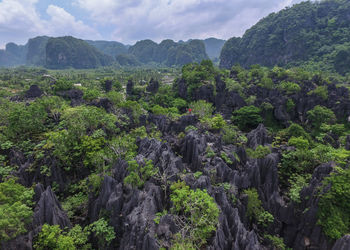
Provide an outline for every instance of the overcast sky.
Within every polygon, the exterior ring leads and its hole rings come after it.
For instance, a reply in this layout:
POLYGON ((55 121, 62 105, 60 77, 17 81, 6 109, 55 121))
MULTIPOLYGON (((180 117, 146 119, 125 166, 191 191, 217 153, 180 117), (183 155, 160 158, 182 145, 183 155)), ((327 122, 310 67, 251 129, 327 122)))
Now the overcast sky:
POLYGON ((190 38, 201 38, 215 37, 225 39, 235 36, 242 36, 245 30, 253 25, 261 18, 272 12, 275 12, 303 0, 0 0, 0 47, 4 47, 5 43, 12 42, 24 45, 28 39, 39 35, 58 36, 71 35, 83 39, 120 41, 126 44, 132 44, 139 40, 150 39, 158 42, 168 38, 175 40, 186 40, 190 38))

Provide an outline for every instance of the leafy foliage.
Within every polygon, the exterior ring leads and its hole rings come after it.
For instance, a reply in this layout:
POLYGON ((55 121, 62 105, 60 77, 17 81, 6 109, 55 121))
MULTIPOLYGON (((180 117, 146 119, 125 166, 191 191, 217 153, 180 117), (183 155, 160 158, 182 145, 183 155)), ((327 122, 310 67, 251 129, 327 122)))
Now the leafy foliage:
POLYGON ((349 187, 350 172, 349 168, 344 169, 340 168, 337 168, 336 172, 332 172, 330 176, 325 178, 324 183, 323 191, 320 197, 319 205, 319 209, 318 213, 319 223, 327 236, 333 239, 337 239, 350 232, 350 206, 349 208, 350 200, 350 185, 349 187))
POLYGON ((246 106, 236 110, 233 114, 233 120, 238 126, 241 130, 248 130, 254 128, 260 123, 264 120, 262 118, 260 115, 260 109, 254 106, 246 106))
POLYGON ((27 231, 26 227, 31 221, 33 213, 31 208, 32 204, 32 197, 34 193, 33 189, 28 189, 21 185, 16 183, 14 179, 10 179, 0 184, 0 243, 11 239, 27 231))
POLYGON ((243 192, 248 196, 247 213, 248 218, 252 221, 254 218, 257 222, 257 223, 263 226, 266 226, 274 221, 274 217, 262 207, 262 205, 261 200, 260 200, 256 189, 252 188, 253 189, 248 189, 243 192))
POLYGON ((129 175, 124 179, 124 183, 126 184, 130 184, 131 186, 141 188, 148 179, 156 174, 157 170, 153 165, 151 160, 146 161, 144 164, 138 164, 136 160, 130 160, 132 161, 128 161, 128 166, 127 170, 129 171, 129 175))
POLYGON ((187 216, 183 218, 185 221, 185 226, 184 230, 186 231, 189 238, 189 241, 198 246, 201 246, 206 243, 207 238, 215 231, 218 221, 219 209, 211 196, 204 190, 192 190, 183 182, 177 182, 172 184, 171 188, 172 194, 171 192, 170 198, 173 204, 173 211, 179 213, 183 213, 187 216))

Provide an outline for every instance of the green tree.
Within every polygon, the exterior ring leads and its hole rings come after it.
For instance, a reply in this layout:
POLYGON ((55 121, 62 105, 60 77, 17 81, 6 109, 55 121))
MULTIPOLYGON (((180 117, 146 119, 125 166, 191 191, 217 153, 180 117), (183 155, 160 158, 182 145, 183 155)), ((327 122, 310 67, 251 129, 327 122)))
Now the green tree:
MULTIPOLYGON (((195 245, 199 246, 199 247, 205 244, 209 236, 215 231, 217 226, 219 213, 219 209, 213 198, 208 194, 206 190, 192 190, 183 182, 176 182, 171 185, 171 192, 170 198, 173 204, 173 211, 179 214, 183 212, 186 216, 183 218, 185 227, 182 229, 190 242, 195 245)), ((181 242, 185 242, 187 240, 182 238, 181 242)))
POLYGON ((336 117, 333 111, 325 107, 318 105, 313 108, 313 109, 308 111, 307 114, 307 116, 309 120, 315 128, 319 128, 320 127, 322 123, 332 123, 336 121, 336 117))
POLYGON ((26 232, 27 230, 26 226, 31 222, 33 213, 31 208, 32 204, 32 197, 34 193, 33 189, 28 189, 21 185, 16 183, 14 179, 10 179, 0 184, 0 243, 11 239, 17 236, 26 232))
POLYGON ((241 130, 245 130, 245 131, 256 127, 259 123, 263 122, 263 120, 261 116, 260 115, 261 110, 258 108, 254 106, 246 106, 244 107, 243 107, 238 110, 234 111, 233 116, 233 120, 238 126, 241 130))

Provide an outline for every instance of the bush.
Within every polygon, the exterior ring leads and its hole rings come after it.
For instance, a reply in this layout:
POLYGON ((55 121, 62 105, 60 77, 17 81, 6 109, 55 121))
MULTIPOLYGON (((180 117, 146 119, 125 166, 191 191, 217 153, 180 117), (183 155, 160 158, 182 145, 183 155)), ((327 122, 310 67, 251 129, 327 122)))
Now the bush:
POLYGON ((292 201, 296 203, 300 203, 301 202, 300 197, 300 191, 309 184, 308 183, 308 182, 311 177, 310 173, 304 176, 305 175, 299 175, 293 174, 290 179, 289 181, 290 183, 289 196, 292 201))
POLYGON ((210 117, 212 114, 214 110, 214 109, 211 103, 209 103, 203 100, 198 100, 200 101, 192 102, 189 107, 191 108, 193 113, 197 115, 201 119, 205 117, 210 117))
POLYGON ((336 119, 336 117, 333 111, 325 107, 318 105, 313 108, 313 109, 308 111, 307 114, 308 119, 312 124, 315 128, 320 128, 321 124, 324 123, 333 123, 336 119))
POLYGON ((285 250, 286 248, 286 247, 283 241, 283 238, 280 237, 267 234, 265 234, 264 237, 266 239, 271 243, 273 247, 279 250, 285 250))
POLYGON ((302 137, 295 137, 293 136, 289 139, 288 144, 291 146, 295 146, 297 149, 306 150, 309 148, 309 144, 308 140, 307 140, 302 137))
POLYGON ((145 164, 141 164, 141 165, 136 162, 136 160, 130 160, 132 161, 128 161, 128 165, 129 165, 127 169, 129 173, 129 174, 126 178, 125 176, 124 182, 125 184, 129 184, 133 187, 136 187, 141 188, 148 179, 156 174, 157 170, 153 165, 151 160, 146 161, 145 164))
POLYGON ((209 129, 214 130, 218 130, 222 128, 226 125, 226 123, 221 114, 216 114, 215 116, 211 117, 205 117, 200 120, 203 125, 209 129))
POLYGON ((286 103, 286 106, 287 112, 292 112, 294 110, 295 106, 295 104, 293 100, 292 99, 288 99, 286 103))
POLYGON ((235 141, 238 135, 238 132, 236 131, 236 127, 231 125, 226 125, 223 127, 222 134, 222 140, 227 144, 233 144, 235 141))
MULTIPOLYGON (((207 239, 216 229, 218 221, 219 213, 219 209, 213 198, 204 190, 192 190, 183 182, 176 182, 171 185, 171 192, 170 198, 173 204, 173 211, 177 213, 186 215, 185 218, 183 231, 188 233, 188 240, 196 246, 200 247, 206 243, 207 239)), ((186 241, 183 238, 182 241, 186 241)))
POLYGON ((225 152, 221 152, 221 157, 226 163, 230 165, 231 164, 233 164, 232 160, 229 158, 225 152))
POLYGON ((0 184, 0 237, 1 241, 7 241, 16 237, 21 234, 25 233, 27 231, 26 226, 31 222, 33 213, 31 208, 32 204, 32 197, 34 193, 33 189, 28 189, 21 185, 16 183, 14 179, 10 179, 0 184))
POLYGON ((282 90, 286 91, 287 95, 292 94, 299 92, 301 89, 299 85, 297 84, 296 83, 283 81, 283 82, 280 83, 279 88, 282 90))
POLYGON ((49 249, 58 250, 71 249, 69 250, 82 249, 89 249, 91 245, 86 244, 90 233, 88 230, 84 230, 78 225, 74 226, 69 232, 65 232, 61 229, 60 229, 59 225, 52 225, 44 224, 34 244, 35 249, 42 250, 49 249))
POLYGON ((98 98, 100 95, 100 94, 99 90, 95 89, 86 89, 84 92, 83 99, 87 101, 91 101, 98 98))
POLYGON ((94 232, 98 240, 98 243, 100 247, 100 249, 103 249, 110 245, 110 244, 116 237, 113 227, 108 225, 108 222, 103 218, 102 218, 98 220, 89 225, 88 227, 91 232, 94 232))
POLYGON ((72 89, 74 85, 73 84, 73 83, 63 79, 58 79, 53 86, 53 90, 56 92, 59 91, 63 91, 72 89))
POLYGON ((340 238, 346 234, 350 234, 350 168, 343 169, 338 167, 337 170, 328 177, 324 178, 324 183, 323 192, 320 196, 318 213, 319 223, 321 225, 324 232, 327 236, 335 240, 340 238))
POLYGON ((328 90, 327 86, 319 86, 313 90, 309 92, 308 91, 308 95, 314 94, 320 97, 324 100, 326 101, 328 98, 328 90))
POLYGON ((248 196, 247 213, 248 218, 252 221, 254 218, 257 222, 257 223, 263 226, 266 226, 274 221, 274 217, 262 207, 262 205, 261 201, 258 196, 257 190, 253 188, 244 191, 244 195, 245 194, 248 196))
POLYGON ((238 126, 241 130, 248 130, 256 127, 259 123, 263 122, 263 120, 261 116, 260 115, 261 110, 258 108, 254 106, 246 106, 236 110, 233 114, 233 120, 238 126))
POLYGON ((308 140, 310 144, 312 141, 310 135, 304 130, 305 129, 298 124, 294 123, 290 125, 287 130, 287 135, 290 137, 301 137, 308 140))
POLYGON ((117 105, 124 101, 124 95, 121 93, 115 91, 111 91, 107 93, 107 98, 115 105, 117 105))
POLYGON ((246 149, 247 155, 251 158, 261 159, 266 157, 267 155, 271 153, 271 149, 267 146, 264 146, 260 145, 254 150, 253 150, 249 148, 246 149))

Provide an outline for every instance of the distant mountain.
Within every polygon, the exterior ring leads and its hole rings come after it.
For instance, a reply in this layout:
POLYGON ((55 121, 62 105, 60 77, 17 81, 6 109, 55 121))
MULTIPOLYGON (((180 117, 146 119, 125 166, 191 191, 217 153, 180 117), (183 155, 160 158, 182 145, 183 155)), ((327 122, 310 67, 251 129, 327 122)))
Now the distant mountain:
POLYGON ((97 41, 85 40, 87 43, 93 46, 103 53, 110 56, 114 58, 115 57, 121 54, 123 54, 127 53, 128 49, 129 48, 125 45, 121 43, 114 41, 101 41, 103 40, 97 41))
POLYGON ((23 45, 17 45, 13 43, 7 44, 6 49, 0 51, 0 67, 9 67, 21 65, 40 66, 51 68, 92 68, 101 66, 110 65, 115 62, 123 66, 139 66, 144 64, 174 66, 181 66, 188 63, 195 62, 200 62, 204 59, 209 59, 207 52, 213 60, 218 56, 220 49, 224 41, 219 39, 211 38, 204 40, 190 40, 186 42, 175 42, 169 39, 165 40, 158 44, 151 40, 143 40, 138 42, 132 46, 113 41, 102 41, 82 40, 70 36, 54 38, 46 36, 39 36, 28 40, 27 44, 23 45))
POLYGON ((27 46, 22 45, 18 45, 14 43, 8 43, 5 48, 4 50, 0 50, 0 66, 6 67, 10 67, 18 65, 24 65, 26 61, 25 58, 26 53, 27 49, 27 46))
POLYGON ((171 40, 165 40, 158 44, 150 40, 143 40, 138 42, 134 45, 129 48, 128 53, 134 56, 139 62, 144 63, 154 63, 163 64, 169 66, 180 66, 192 62, 199 62, 205 59, 208 59, 208 57, 205 50, 205 46, 203 42, 199 40, 192 40, 188 42, 184 43, 177 43, 171 40))
POLYGON ((222 50, 220 58, 220 67, 229 68, 238 63, 246 67, 250 65, 257 64, 268 66, 298 66, 303 65, 313 69, 329 70, 343 74, 350 72, 350 1, 346 0, 326 0, 313 2, 310 1, 301 3, 285 9, 277 13, 273 13, 259 21, 256 25, 246 31, 242 38, 231 38, 225 44, 222 50))
POLYGON ((224 47, 225 40, 213 38, 209 38, 201 41, 205 42, 204 43, 207 55, 209 56, 209 58, 213 60, 219 58, 223 45, 224 47))
POLYGON ((43 36, 39 36, 28 40, 28 42, 26 46, 28 47, 26 57, 26 64, 29 65, 40 66, 44 66, 46 62, 46 47, 47 43, 50 38, 51 37, 43 36))
POLYGON ((64 36, 66 37, 50 38, 48 41, 46 47, 46 62, 45 66, 49 68, 60 69, 72 67, 78 69, 82 69, 95 68, 101 66, 107 66, 113 64, 113 58, 109 56, 104 54, 98 50, 94 47, 90 45, 85 41, 69 36, 64 36))

